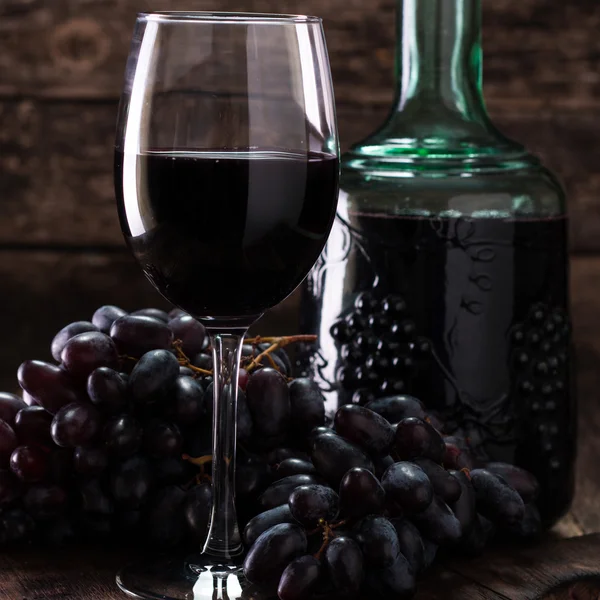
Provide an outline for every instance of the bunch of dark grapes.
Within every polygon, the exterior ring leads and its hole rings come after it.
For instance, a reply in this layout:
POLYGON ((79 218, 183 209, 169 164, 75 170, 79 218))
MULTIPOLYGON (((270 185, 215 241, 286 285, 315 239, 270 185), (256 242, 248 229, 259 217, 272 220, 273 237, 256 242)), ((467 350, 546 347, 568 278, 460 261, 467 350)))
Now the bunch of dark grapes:
MULTIPOLYGON (((361 398, 361 403, 342 406, 326 428, 325 401, 317 385, 308 378, 295 378, 284 346, 295 341, 308 342, 307 335, 284 338, 251 340, 244 346, 238 394, 237 512, 248 552, 244 565, 248 594, 278 595, 281 600, 304 599, 316 595, 411 598, 417 580, 432 563, 439 548, 477 556, 494 535, 531 539, 541 531, 540 517, 534 503, 539 489, 535 478, 526 471, 504 463, 480 464, 463 437, 442 435, 443 423, 413 396, 397 394, 361 398)), ((92 541, 149 543, 159 550, 169 546, 199 548, 206 536, 211 504, 211 446, 213 383, 209 340, 201 323, 179 310, 146 309, 129 314, 115 306, 98 308, 91 321, 72 323, 59 331, 50 349, 56 362, 25 361, 17 373, 24 397, 0 393, 0 545, 34 539, 54 545, 81 538, 92 541)), ((388 298, 382 305, 387 315, 395 317, 390 348, 352 337, 347 343, 366 350, 364 372, 388 373, 385 360, 411 356, 427 356, 427 341, 412 338, 410 322, 401 320, 402 300, 388 298)), ((370 322, 375 313, 358 301, 356 310, 370 322)))
MULTIPOLYGON (((179 310, 144 309, 130 314, 112 305, 98 308, 90 322, 70 323, 52 340, 51 353, 57 364, 34 360, 23 362, 17 375, 24 397, 0 393, 0 544, 35 539, 55 544, 82 538, 92 541, 153 543, 158 547, 188 544, 196 550, 205 538, 212 499, 211 489, 212 367, 208 336, 201 323, 179 310)), ((290 362, 285 349, 256 339, 244 347, 239 395, 239 442, 237 487, 242 526, 252 515, 247 498, 255 498, 272 482, 272 466, 295 454, 288 445, 325 422, 323 397, 309 380, 290 380, 290 362)))
POLYGON ((536 537, 541 531, 540 517, 534 503, 538 492, 538 483, 532 475, 517 467, 502 463, 478 464, 464 439, 441 436, 420 401, 413 397, 400 395, 376 400, 366 406, 346 405, 338 410, 331 428, 317 427, 308 438, 308 459, 284 460, 276 472, 276 480, 257 499, 262 511, 246 525, 243 538, 249 549, 244 564, 244 573, 252 588, 268 596, 276 593, 281 600, 297 600, 315 597, 352 598, 410 598, 415 594, 417 580, 432 563, 439 549, 470 556, 478 555, 496 534, 524 540, 536 537))
POLYGON ((363 405, 377 398, 411 392, 413 381, 425 372, 431 357, 431 344, 427 339, 418 335, 416 323, 410 317, 405 299, 398 295, 391 295, 381 298, 368 291, 357 296, 353 309, 333 325, 330 332, 334 340, 340 345, 338 379, 345 402, 363 405))

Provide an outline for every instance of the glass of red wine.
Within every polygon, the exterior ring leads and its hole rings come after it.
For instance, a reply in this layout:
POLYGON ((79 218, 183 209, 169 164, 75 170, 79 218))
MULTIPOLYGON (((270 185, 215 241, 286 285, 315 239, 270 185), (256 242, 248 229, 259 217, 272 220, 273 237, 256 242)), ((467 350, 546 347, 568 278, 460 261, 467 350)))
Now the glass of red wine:
POLYGON ((213 505, 207 540, 201 553, 192 557, 144 561, 121 570, 116 581, 123 591, 136 598, 197 600, 240 597, 245 584, 240 567, 244 552, 235 512, 235 474, 237 381, 243 338, 248 328, 266 311, 286 298, 306 277, 325 245, 335 214, 338 193, 339 153, 331 75, 321 19, 307 16, 240 13, 164 12, 140 14, 136 23, 119 114, 115 159, 115 184, 121 226, 128 245, 149 280, 171 302, 199 319, 209 331, 214 364, 213 450, 212 475, 213 505))

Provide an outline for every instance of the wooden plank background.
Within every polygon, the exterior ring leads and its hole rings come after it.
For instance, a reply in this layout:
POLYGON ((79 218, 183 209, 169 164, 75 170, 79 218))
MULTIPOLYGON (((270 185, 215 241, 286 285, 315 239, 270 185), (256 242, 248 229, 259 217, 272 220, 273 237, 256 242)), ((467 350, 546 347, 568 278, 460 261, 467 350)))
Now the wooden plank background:
MULTIPOLYGON (((384 117, 392 99, 395 0, 187 0, 184 4, 173 0, 0 0, 0 389, 14 389, 16 368, 24 358, 47 357, 51 335, 70 320, 90 317, 95 306, 112 302, 128 308, 164 303, 146 282, 125 250, 117 222, 112 185, 112 149, 117 102, 136 11, 161 9, 228 10, 314 13, 324 17, 335 82, 343 147, 372 131, 384 117)), ((484 0, 485 96, 496 125, 540 154, 560 176, 568 191, 572 218, 573 284, 579 342, 585 346, 591 369, 600 352, 600 318, 596 317, 596 300, 600 292, 600 190, 600 3, 596 0, 484 0)), ((293 308, 293 299, 263 323, 261 331, 279 330, 293 308)))

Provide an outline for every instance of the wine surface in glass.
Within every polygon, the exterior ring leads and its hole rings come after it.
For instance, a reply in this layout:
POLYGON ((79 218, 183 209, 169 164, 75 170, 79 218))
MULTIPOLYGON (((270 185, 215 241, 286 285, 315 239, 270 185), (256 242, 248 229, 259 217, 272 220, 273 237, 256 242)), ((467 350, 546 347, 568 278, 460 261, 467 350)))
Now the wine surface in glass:
POLYGON ((198 317, 256 316, 280 302, 298 286, 320 254, 335 214, 339 167, 336 155, 312 152, 305 154, 274 149, 246 148, 225 150, 155 150, 133 155, 117 152, 115 156, 115 177, 120 220, 128 244, 155 287, 171 301, 198 317))

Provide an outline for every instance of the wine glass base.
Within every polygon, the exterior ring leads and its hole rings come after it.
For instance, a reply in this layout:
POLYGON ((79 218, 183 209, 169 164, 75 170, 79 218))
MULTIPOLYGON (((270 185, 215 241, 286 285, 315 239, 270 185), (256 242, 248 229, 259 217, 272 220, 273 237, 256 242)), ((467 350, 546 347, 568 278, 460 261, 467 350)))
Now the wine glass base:
POLYGON ((186 557, 171 557, 156 558, 138 562, 126 566, 117 574, 116 581, 119 588, 130 597, 143 600, 241 600, 243 588, 249 587, 242 572, 241 558, 238 562, 220 563, 202 555, 198 554, 186 557))

